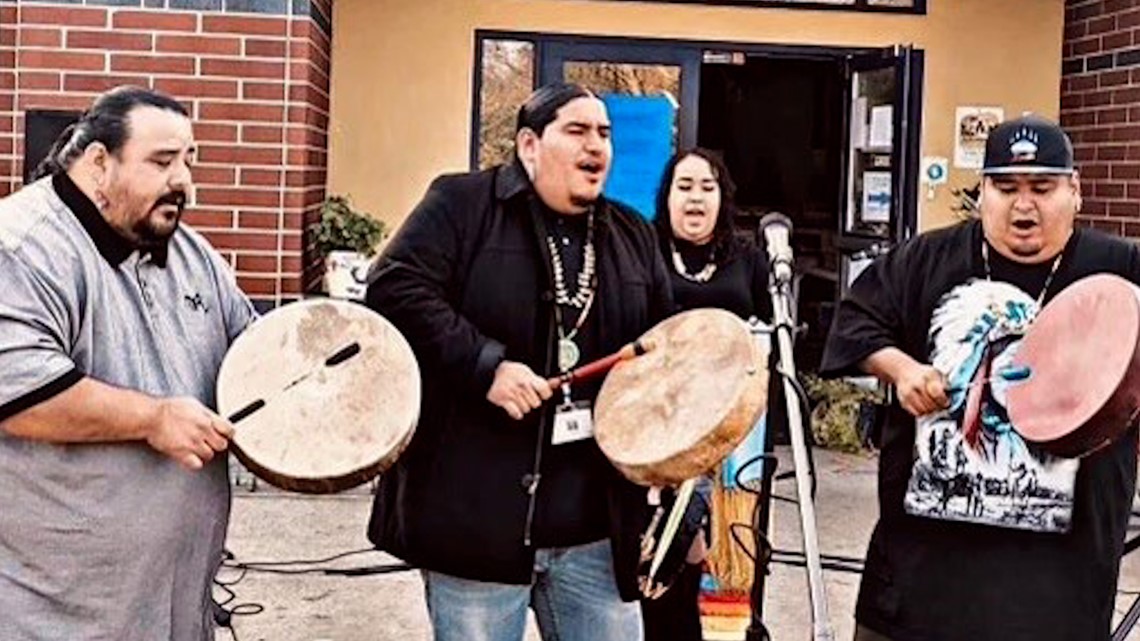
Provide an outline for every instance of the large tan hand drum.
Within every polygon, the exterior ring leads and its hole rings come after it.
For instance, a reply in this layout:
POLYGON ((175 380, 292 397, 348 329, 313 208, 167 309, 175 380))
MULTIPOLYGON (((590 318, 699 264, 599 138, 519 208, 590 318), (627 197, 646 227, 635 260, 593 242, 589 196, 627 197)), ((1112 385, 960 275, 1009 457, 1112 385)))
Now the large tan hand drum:
POLYGON ((1125 433, 1136 421, 1140 400, 1140 288, 1117 276, 1101 274, 1084 278, 1066 288, 1044 307, 1022 341, 1013 360, 1013 367, 1028 368, 1029 376, 1025 381, 1011 384, 1008 390, 1008 411, 1012 425, 1023 438, 1056 455, 1071 458, 1087 455, 1107 445, 1125 433))
POLYGON ((365 482, 389 467, 409 443, 417 423, 421 394, 419 369, 409 345, 395 327, 380 315, 354 303, 325 299, 287 304, 257 321, 235 341, 225 358, 219 375, 217 394, 219 413, 235 421, 236 431, 231 446, 240 461, 258 477, 285 490, 316 494, 338 492, 365 482))
POLYGON ((643 485, 674 485, 707 472, 722 461, 746 435, 767 405, 768 353, 751 336, 747 324, 729 312, 714 308, 685 311, 658 324, 640 339, 650 348, 644 355, 618 363, 607 376, 598 397, 594 414, 596 439, 601 450, 628 479, 643 485))

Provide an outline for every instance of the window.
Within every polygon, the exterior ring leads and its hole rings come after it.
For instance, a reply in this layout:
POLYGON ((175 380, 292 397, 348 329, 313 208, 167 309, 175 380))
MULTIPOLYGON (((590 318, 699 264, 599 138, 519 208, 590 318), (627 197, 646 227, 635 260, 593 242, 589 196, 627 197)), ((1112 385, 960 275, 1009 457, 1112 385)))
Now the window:
POLYGON ((478 138, 478 167, 482 169, 509 161, 514 147, 514 135, 518 108, 534 89, 535 65, 534 43, 528 41, 497 39, 484 39, 481 48, 478 138))
POLYGON ((55 141, 65 128, 78 121, 81 115, 78 111, 27 110, 25 117, 25 129, 26 134, 24 160, 23 179, 25 184, 29 183, 33 172, 40 163, 47 155, 55 141))

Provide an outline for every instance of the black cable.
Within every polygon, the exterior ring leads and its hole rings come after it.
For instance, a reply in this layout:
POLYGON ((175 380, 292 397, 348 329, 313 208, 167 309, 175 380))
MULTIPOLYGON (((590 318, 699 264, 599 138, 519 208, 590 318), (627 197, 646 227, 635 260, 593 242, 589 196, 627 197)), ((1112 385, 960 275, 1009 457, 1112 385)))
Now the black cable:
POLYGON ((762 470, 761 478, 766 475, 775 477, 775 471, 778 467, 779 461, 775 455, 767 453, 762 453, 747 460, 738 468, 734 476, 733 480, 736 486, 744 491, 759 497, 762 495, 761 491, 753 488, 743 479, 743 472, 747 469, 761 462, 770 463, 772 467, 770 472, 766 469, 762 470))
MULTIPOLYGON (((255 567, 275 567, 295 565, 314 565, 327 563, 347 557, 377 551, 372 547, 353 550, 318 559, 304 559, 277 561, 254 561, 237 564, 239 566, 251 568, 255 567)), ((233 560, 231 556, 227 561, 233 560)))
POLYGON ((237 577, 230 580, 223 580, 215 576, 212 584, 226 595, 221 601, 213 601, 214 619, 217 626, 228 629, 235 641, 239 641, 233 625, 234 616, 247 616, 262 613, 265 609, 264 605, 254 602, 239 603, 231 607, 226 607, 237 599, 237 594, 232 588, 244 580, 249 572, 285 575, 317 574, 347 576, 360 576, 391 573, 414 569, 405 563, 396 563, 348 568, 336 568, 325 565, 334 561, 352 556, 376 551, 375 548, 361 548, 318 559, 301 559, 277 561, 238 562, 230 551, 225 551, 220 568, 239 571, 237 577), (315 567, 293 567, 295 566, 317 566, 315 567))
POLYGON ((266 610, 262 604, 254 602, 240 603, 228 608, 226 606, 237 599, 237 594, 231 587, 241 581, 245 576, 244 569, 237 579, 230 581, 220 581, 215 577, 213 584, 227 595, 222 601, 212 601, 214 622, 217 626, 228 629, 234 641, 239 641, 234 625, 234 616, 246 616, 258 614, 266 610))
MULTIPOLYGON (((817 488, 817 483, 812 442, 814 438, 812 428, 810 399, 802 385, 794 374, 777 368, 776 371, 785 381, 789 383, 796 394, 801 410, 801 428, 803 432, 805 448, 808 456, 808 472, 811 483, 811 497, 815 499, 817 488)), ((787 429, 793 429, 790 424, 787 429)))
POLYGON ((289 575, 319 574, 341 576, 364 576, 376 574, 383 574, 413 570, 412 566, 403 562, 346 568, 327 567, 323 565, 340 559, 376 551, 375 548, 362 548, 318 559, 302 559, 279 561, 236 562, 231 559, 224 562, 223 567, 270 574, 289 575), (318 566, 316 567, 289 567, 291 566, 318 566))

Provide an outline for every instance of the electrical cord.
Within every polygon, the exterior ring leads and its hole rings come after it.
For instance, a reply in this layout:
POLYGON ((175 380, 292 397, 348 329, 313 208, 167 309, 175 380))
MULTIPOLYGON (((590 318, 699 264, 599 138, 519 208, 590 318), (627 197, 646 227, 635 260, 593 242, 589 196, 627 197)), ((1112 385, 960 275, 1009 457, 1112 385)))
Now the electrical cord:
POLYGON ((226 596, 220 601, 212 601, 214 620, 217 626, 227 629, 235 641, 240 641, 233 626, 235 617, 259 614, 265 610, 264 605, 256 602, 240 603, 227 607, 237 599, 237 594, 233 588, 251 572, 281 575, 319 574, 333 576, 362 576, 391 573, 412 570, 412 566, 402 563, 393 563, 345 568, 331 567, 326 565, 341 559, 377 551, 373 548, 363 548, 316 559, 297 559, 293 560, 242 562, 236 560, 232 552, 224 551, 220 568, 237 571, 236 578, 225 580, 215 577, 212 584, 226 596))
POLYGON ((373 574, 383 574, 413 570, 412 566, 402 562, 349 568, 327 567, 331 562, 352 556, 375 552, 375 548, 361 548, 318 559, 303 559, 279 561, 264 561, 240 562, 233 560, 232 555, 223 563, 223 567, 263 573, 287 575, 318 574, 340 576, 363 576, 373 574), (294 566, 316 566, 314 567, 292 567, 294 566))
MULTIPOLYGON (((776 481, 794 478, 794 469, 776 475, 779 460, 772 454, 766 452, 746 460, 735 473, 734 480, 738 488, 757 497, 751 516, 751 523, 736 522, 729 525, 729 533, 733 541, 756 566, 758 572, 769 575, 772 562, 801 567, 807 565, 803 551, 776 550, 759 526, 761 503, 765 498, 755 483, 746 481, 743 477, 745 471, 761 462, 765 464, 764 473, 776 481), (751 535, 753 542, 751 549, 745 542, 745 533, 751 535), (758 561, 756 554, 757 549, 760 553, 758 561)), ((816 497, 817 479, 811 439, 811 414, 810 401, 804 388, 797 378, 789 372, 777 368, 777 373, 790 384, 801 407, 802 426, 807 447, 812 500, 816 497)), ((856 557, 821 554, 821 567, 833 571, 862 573, 865 560, 856 557)), ((770 493, 769 499, 799 505, 798 499, 770 493)))

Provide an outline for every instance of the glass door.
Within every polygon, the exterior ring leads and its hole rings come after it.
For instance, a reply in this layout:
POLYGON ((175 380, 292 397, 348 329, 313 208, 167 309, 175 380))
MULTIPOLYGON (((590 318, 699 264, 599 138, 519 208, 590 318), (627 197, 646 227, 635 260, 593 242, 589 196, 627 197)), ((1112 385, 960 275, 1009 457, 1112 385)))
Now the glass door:
POLYGON ((555 82, 575 82, 598 94, 606 104, 613 127, 614 158, 605 192, 608 197, 632 206, 650 220, 654 214, 656 188, 665 164, 677 148, 695 146, 701 52, 700 48, 681 45, 634 42, 611 43, 556 41, 539 43, 539 85, 555 82))
POLYGON ((841 254, 841 294, 845 292, 859 272, 875 257, 896 243, 914 234, 917 216, 918 150, 921 110, 922 54, 909 46, 896 46, 882 51, 847 58, 845 62, 847 107, 840 212, 840 227, 837 241, 841 254))

